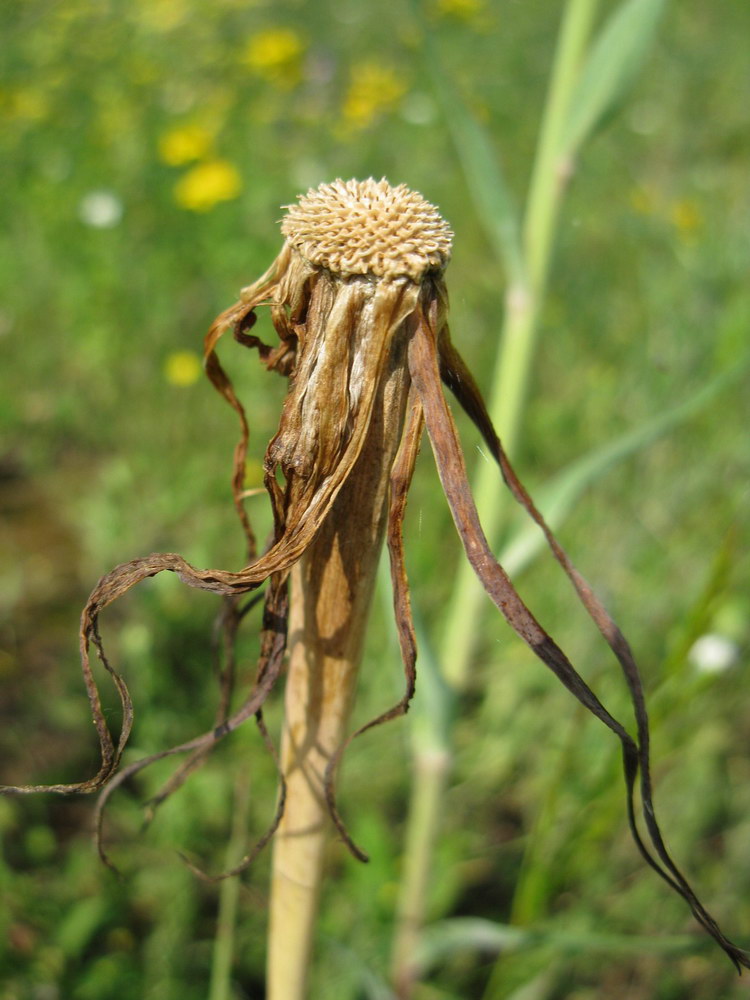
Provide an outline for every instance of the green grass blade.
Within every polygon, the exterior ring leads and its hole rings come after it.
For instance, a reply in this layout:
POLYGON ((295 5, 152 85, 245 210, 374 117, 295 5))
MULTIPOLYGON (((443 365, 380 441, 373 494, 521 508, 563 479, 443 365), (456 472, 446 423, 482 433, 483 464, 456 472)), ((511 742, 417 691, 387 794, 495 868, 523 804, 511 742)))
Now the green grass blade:
POLYGON ((571 103, 569 116, 561 141, 561 154, 572 158, 586 139, 617 110, 636 80, 642 64, 654 40, 659 21, 666 5, 666 0, 626 0, 607 21, 592 45, 581 72, 571 103))
MULTIPOLYGON (((452 724, 456 707, 454 693, 445 681, 427 631, 417 608, 413 606, 412 610, 418 653, 418 682, 416 691, 409 710, 410 733, 413 751, 417 753, 450 753, 452 724)), ((394 658, 400 658, 397 632, 392 607, 392 591, 387 553, 383 553, 379 562, 377 584, 379 598, 382 602, 389 642, 394 658)), ((403 684, 400 675, 397 684, 403 684)), ((400 696, 400 687, 395 690, 400 696)))
MULTIPOLYGON (((232 971, 235 958, 235 944, 239 903, 240 881, 238 875, 222 880, 219 890, 219 909, 213 948, 211 972, 208 1000, 230 1000, 233 995, 232 982, 232 971)), ((225 864, 227 871, 239 862, 245 853, 247 842, 247 828, 250 800, 250 771, 239 772, 235 781, 232 829, 225 857, 225 864)))
POLYGON ((412 735, 414 746, 422 752, 447 752, 451 744, 451 730, 456 707, 454 694, 445 680, 418 613, 413 612, 419 657, 420 683, 418 691, 415 695, 412 713, 412 735))
POLYGON ((509 284, 521 287, 525 286, 525 270, 521 248, 519 214, 504 175, 496 152, 491 143, 487 132, 474 117, 455 89, 448 84, 446 75, 441 66, 435 45, 427 35, 424 51, 426 63, 437 98, 463 168, 469 193, 488 238, 504 267, 509 284))
POLYGON ((701 951, 706 943, 694 935, 674 935, 670 936, 606 934, 583 930, 566 931, 553 926, 533 928, 522 928, 478 918, 455 918, 438 922, 425 929, 417 958, 421 969, 425 971, 436 963, 445 961, 446 956, 463 951, 475 951, 505 953, 546 946, 562 953, 606 953, 624 955, 660 955, 701 951))
MULTIPOLYGON (((554 530, 562 523, 584 490, 604 474, 611 466, 653 443, 658 438, 688 420, 745 372, 750 364, 750 357, 746 356, 738 365, 712 379, 691 397, 649 421, 582 457, 563 470, 543 489, 536 491, 536 500, 550 527, 554 530)), ((545 544, 541 531, 534 524, 527 524, 511 537, 500 555, 500 562, 511 576, 525 568, 545 544)))

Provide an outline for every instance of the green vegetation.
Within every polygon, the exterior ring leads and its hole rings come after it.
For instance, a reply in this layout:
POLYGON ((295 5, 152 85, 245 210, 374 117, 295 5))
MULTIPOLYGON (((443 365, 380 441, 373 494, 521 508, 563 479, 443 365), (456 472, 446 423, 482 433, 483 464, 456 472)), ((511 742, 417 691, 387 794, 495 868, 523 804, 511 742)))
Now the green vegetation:
MULTIPOLYGON (((75 781, 95 772, 97 755, 77 663, 76 615, 97 578, 117 563, 154 550, 178 551, 195 564, 239 568, 243 547, 228 488, 235 421, 200 373, 201 338, 214 316, 269 264, 281 244, 275 220, 299 191, 335 177, 382 175, 421 191, 451 222, 457 238, 448 276, 454 340, 490 394, 507 291, 525 283, 540 296, 514 402, 495 404, 521 476, 550 512, 569 553, 621 622, 642 663, 653 725, 657 810, 673 853, 730 936, 747 944, 750 933, 750 730, 747 392, 750 139, 744 98, 750 7, 682 0, 654 19, 661 2, 433 0, 420 9, 404 1, 384 9, 358 0, 319 3, 168 0, 30 2, 1 10, 0 157, 4 193, 0 206, 0 782, 75 781), (535 153, 542 120, 575 169, 557 203, 544 145, 535 153), (574 20, 566 49, 556 43, 563 11, 574 20), (602 24, 621 39, 602 57, 602 24), (555 121, 554 95, 574 110, 555 121), (604 107, 599 98, 609 84, 619 100, 604 107), (580 78, 584 52, 596 53, 580 78)), ((332 843, 314 979, 313 1000, 386 999, 405 850, 412 779, 438 750, 452 761, 437 793, 439 822, 422 900, 428 927, 413 947, 422 969, 414 1000, 595 1000, 708 1000, 745 994, 730 964, 696 929, 685 906, 640 862, 626 830, 617 745, 528 654, 489 606, 465 597, 478 626, 461 630, 456 594, 462 557, 426 446, 411 495, 406 534, 413 603, 420 622, 419 694, 410 718, 369 733, 351 747, 340 780, 340 808, 372 862, 362 867, 332 843)), ((170 772, 157 766, 112 797, 106 832, 122 881, 101 867, 91 846, 92 799, 44 796, 0 799, 0 1000, 183 1000, 262 997, 268 856, 260 857, 236 892, 198 881, 176 852, 215 872, 243 853, 242 814, 252 843, 273 815, 276 775, 259 737, 249 728, 227 741, 142 832, 142 805, 170 772)), ((209 637, 218 602, 159 576, 103 617, 110 655, 123 667, 137 703, 130 760, 210 727, 216 698, 209 637)), ((486 474, 480 487, 482 511, 497 520, 498 542, 532 609, 619 715, 628 709, 618 670, 554 565, 486 474)), ((284 386, 250 355, 228 344, 221 352, 253 420, 248 486, 255 487, 284 386)), ((369 719, 397 698, 402 680, 384 589, 362 671, 355 721, 369 719)), ((258 618, 251 618, 240 650, 244 682, 251 680, 258 618)), ((269 521, 262 496, 250 508, 262 538, 269 521)), ((462 419, 469 465, 479 438, 462 419)), ((267 715, 278 732, 279 692, 267 715)))

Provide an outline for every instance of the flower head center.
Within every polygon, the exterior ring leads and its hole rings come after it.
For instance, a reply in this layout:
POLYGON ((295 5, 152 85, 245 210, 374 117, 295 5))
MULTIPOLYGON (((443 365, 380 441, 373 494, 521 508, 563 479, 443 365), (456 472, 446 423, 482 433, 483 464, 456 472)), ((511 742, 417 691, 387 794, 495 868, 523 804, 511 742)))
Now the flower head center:
POLYGON ((428 271, 442 271, 450 258, 453 234, 435 206, 404 185, 393 187, 385 180, 335 181, 310 190, 294 205, 286 206, 288 211, 281 224, 282 232, 292 246, 313 265, 324 267, 341 276, 372 275, 379 278, 406 277, 418 282, 428 271))

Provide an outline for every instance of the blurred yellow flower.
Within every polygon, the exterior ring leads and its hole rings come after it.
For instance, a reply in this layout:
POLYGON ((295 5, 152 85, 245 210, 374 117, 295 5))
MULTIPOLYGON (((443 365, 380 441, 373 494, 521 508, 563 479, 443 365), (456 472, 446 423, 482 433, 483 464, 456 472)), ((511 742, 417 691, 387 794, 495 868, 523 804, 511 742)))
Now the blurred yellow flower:
POLYGON ((202 376, 202 365, 200 357, 194 351, 177 351, 168 355, 164 364, 164 376, 167 382, 174 386, 185 387, 192 385, 202 376))
POLYGON ((694 243, 703 224, 703 217, 699 207, 695 202, 689 199, 681 199, 674 202, 671 207, 671 220, 681 240, 686 243, 694 243))
POLYGON ((179 166, 201 158, 209 152, 213 141, 213 137, 210 131, 204 127, 196 124, 188 124, 170 129, 159 138, 158 149, 160 160, 170 166, 179 166))
POLYGON ((352 69, 350 85, 342 109, 344 118, 347 123, 359 128, 367 127, 379 114, 390 109, 403 97, 407 89, 405 81, 390 68, 374 62, 366 62, 357 65, 352 69))
POLYGON ((484 0, 437 0, 437 10, 440 15, 451 17, 468 22, 474 21, 480 15, 484 13, 485 7, 484 0))
POLYGON ((231 163, 220 158, 196 165, 180 178, 174 189, 174 196, 178 205, 188 210, 199 212, 208 211, 220 202, 235 199, 242 189, 242 182, 238 169, 231 163))
POLYGON ((184 0, 141 0, 136 9, 136 15, 140 23, 148 30, 158 33, 165 33, 171 31, 184 22, 191 12, 184 0))
POLYGON ((49 101, 45 93, 38 89, 28 88, 17 88, 19 89, 0 92, 0 112, 9 119, 31 122, 41 120, 47 116, 49 109, 49 101))
POLYGON ((305 46, 299 35, 290 28, 273 28, 261 32, 250 38, 245 49, 243 63, 256 74, 279 86, 290 87, 299 81, 301 74, 301 62, 305 46))

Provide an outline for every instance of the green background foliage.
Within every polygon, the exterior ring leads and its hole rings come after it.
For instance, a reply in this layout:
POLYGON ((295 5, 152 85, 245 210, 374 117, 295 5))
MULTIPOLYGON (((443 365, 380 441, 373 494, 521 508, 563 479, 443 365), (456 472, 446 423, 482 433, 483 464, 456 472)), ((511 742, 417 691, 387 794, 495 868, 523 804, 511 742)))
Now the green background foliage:
MULTIPOLYGON (((466 106, 505 177, 512 202, 523 204, 563 5, 549 0, 431 0, 421 8, 346 0, 316 3, 176 0, 33 1, 2 6, 0 298, 0 781, 77 781, 96 769, 96 752, 77 666, 77 612, 98 577, 116 564, 154 550, 178 551, 195 564, 238 568, 243 545, 230 501, 229 472, 236 429, 230 412, 198 373, 201 338, 213 317, 266 268, 279 248, 279 208, 321 181, 370 175, 408 184, 441 208, 457 236, 448 275, 454 340, 487 388, 503 314, 506 276, 481 210, 486 193, 470 168, 449 108, 466 106), (439 61, 440 84, 423 54, 427 36, 439 61)), ((577 495, 560 530, 563 543, 626 630, 643 666, 653 724, 657 808, 670 846, 732 937, 750 929, 749 570, 747 551, 750 411, 741 371, 750 317, 750 146, 745 99, 750 6, 683 0, 667 8, 640 73, 580 153, 562 211, 516 462, 522 477, 540 494, 577 460, 652 422, 714 383, 716 390, 655 441, 646 439, 577 495), (717 636, 733 654, 726 669, 710 671, 693 644, 717 636)), ((431 877, 420 1000, 475 997, 589 1000, 604 995, 671 1000, 745 995, 728 962, 699 936, 683 904, 642 865, 626 832, 617 746, 542 669, 488 608, 452 730, 453 765, 431 877)), ((141 833, 141 804, 169 772, 158 767, 113 797, 106 833, 123 880, 102 869, 90 845, 91 799, 42 796, 1 799, 0 1000, 197 1000, 208 995, 219 890, 194 879, 175 853, 182 850, 211 870, 222 869, 244 776, 250 774, 249 844, 272 817, 276 775, 257 735, 248 728, 222 747, 141 833)), ((340 782, 340 807, 372 861, 363 867, 332 842, 314 973, 315 1000, 384 997, 403 853, 411 723, 402 721, 368 734, 351 747, 340 782)), ((135 695, 136 727, 127 760, 183 740, 211 726, 216 695, 209 657, 215 600, 160 576, 105 614, 102 630, 135 695)), ((409 502, 407 552, 413 598, 427 644, 438 651, 460 553, 426 445, 409 502)), ((628 709, 616 669, 547 556, 525 567, 518 584, 536 614, 620 715, 628 709)), ((230 997, 262 998, 268 855, 242 879, 230 997)), ((278 414, 284 384, 229 343, 221 352, 252 414, 250 486, 278 414)), ((363 722, 396 700, 401 682, 384 589, 363 665, 355 719, 363 722)), ((241 645, 242 682, 251 683, 256 617, 241 645)), ((586 91, 571 143, 597 108, 586 91)), ((474 465, 478 436, 462 421, 468 464, 474 465)), ((249 506, 263 533, 269 525, 264 499, 249 506)), ((278 733, 279 691, 268 714, 278 733)), ((603 2, 597 24, 618 6, 603 2)))

